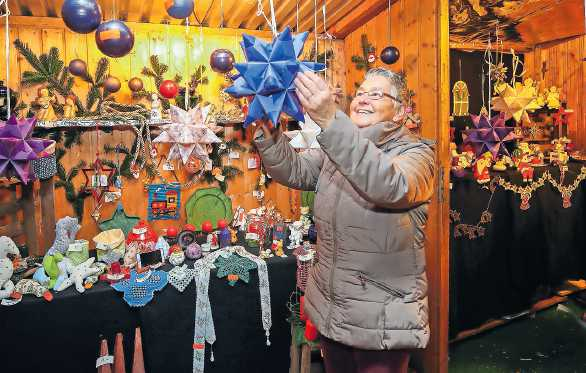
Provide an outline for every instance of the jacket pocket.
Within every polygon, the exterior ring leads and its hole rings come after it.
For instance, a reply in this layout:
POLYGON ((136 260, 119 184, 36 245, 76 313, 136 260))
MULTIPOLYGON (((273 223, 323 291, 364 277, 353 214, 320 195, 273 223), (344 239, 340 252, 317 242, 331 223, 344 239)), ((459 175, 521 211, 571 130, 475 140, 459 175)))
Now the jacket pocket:
POLYGON ((367 285, 371 285, 396 298, 404 299, 411 293, 399 288, 370 278, 365 275, 361 272, 358 273, 358 278, 362 284, 363 288, 367 288, 367 285))

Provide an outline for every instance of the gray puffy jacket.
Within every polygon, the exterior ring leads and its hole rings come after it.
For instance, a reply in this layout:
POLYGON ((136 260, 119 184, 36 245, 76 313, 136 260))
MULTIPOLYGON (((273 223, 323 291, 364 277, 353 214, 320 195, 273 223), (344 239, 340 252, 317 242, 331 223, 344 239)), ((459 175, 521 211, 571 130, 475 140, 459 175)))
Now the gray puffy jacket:
POLYGON ((305 295, 305 311, 322 335, 349 346, 372 350, 424 348, 429 340, 427 285, 425 270, 424 230, 427 218, 428 203, 433 193, 434 153, 432 144, 413 135, 405 127, 387 123, 382 123, 359 130, 344 113, 338 112, 332 124, 317 137, 322 149, 296 153, 283 135, 278 140, 257 138, 256 143, 268 173, 277 181, 292 188, 317 191, 314 206, 314 217, 318 234, 318 262, 312 268, 305 295))

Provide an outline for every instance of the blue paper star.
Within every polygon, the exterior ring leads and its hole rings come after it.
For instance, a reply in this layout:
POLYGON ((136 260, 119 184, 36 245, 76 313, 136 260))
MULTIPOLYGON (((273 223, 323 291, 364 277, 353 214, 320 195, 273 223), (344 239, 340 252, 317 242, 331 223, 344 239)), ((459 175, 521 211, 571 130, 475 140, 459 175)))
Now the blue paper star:
POLYGON ((289 26, 270 43, 266 42, 251 35, 243 34, 242 48, 248 62, 234 64, 240 74, 234 77, 234 84, 224 91, 237 98, 248 96, 253 96, 244 124, 245 128, 251 123, 259 119, 269 119, 274 125, 278 127, 280 114, 283 112, 300 121, 304 119, 302 109, 295 91, 294 80, 297 73, 305 71, 319 71, 325 69, 325 64, 319 63, 298 61, 309 33, 306 32, 292 36, 289 26))

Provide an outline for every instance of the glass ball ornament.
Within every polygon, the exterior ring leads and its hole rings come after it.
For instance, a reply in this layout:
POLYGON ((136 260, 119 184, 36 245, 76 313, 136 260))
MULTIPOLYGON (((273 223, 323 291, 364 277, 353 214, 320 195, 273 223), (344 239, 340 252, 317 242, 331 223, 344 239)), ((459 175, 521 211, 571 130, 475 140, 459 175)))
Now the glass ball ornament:
POLYGON ((132 49, 134 45, 134 34, 124 22, 117 20, 112 20, 100 24, 95 34, 95 38, 98 49, 104 54, 110 57, 115 58, 122 57, 128 54, 132 49))
POLYGON ((397 48, 393 46, 388 46, 381 51, 380 59, 386 64, 390 65, 395 63, 399 60, 400 56, 400 52, 399 52, 398 48, 397 48))
POLYGON ((109 92, 111 93, 115 93, 119 91, 121 87, 121 83, 119 79, 115 77, 111 76, 109 76, 104 82, 104 89, 109 92))
POLYGON ((77 33, 86 34, 90 33, 96 30, 102 21, 101 9, 96 0, 65 0, 61 9, 61 14, 64 22, 68 28, 77 33))
POLYGON ((233 69, 235 60, 233 53, 229 50, 225 49, 217 49, 212 52, 210 59, 210 65, 213 71, 220 73, 228 73, 233 69))
POLYGON ((86 74, 87 72, 87 66, 86 62, 80 59, 75 59, 71 60, 68 66, 68 70, 72 75, 77 76, 82 76, 86 74))
POLYGON ((128 86, 129 88, 132 92, 138 92, 142 90, 143 90, 144 86, 143 82, 140 78, 136 77, 132 77, 128 82, 128 86))
POLYGON ((169 16, 178 19, 184 19, 189 17, 193 13, 194 9, 194 0, 165 0, 165 7, 169 16))
POLYGON ((159 88, 159 91, 162 96, 168 99, 171 99, 177 96, 179 89, 179 87, 177 83, 173 80, 164 80, 161 84, 159 88))

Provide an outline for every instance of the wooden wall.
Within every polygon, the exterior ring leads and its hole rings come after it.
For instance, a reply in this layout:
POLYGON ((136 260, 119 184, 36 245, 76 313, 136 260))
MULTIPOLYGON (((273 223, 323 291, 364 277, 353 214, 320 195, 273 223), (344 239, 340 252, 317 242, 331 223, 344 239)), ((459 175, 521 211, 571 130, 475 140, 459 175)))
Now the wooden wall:
POLYGON ((346 89, 350 94, 355 91, 355 83, 363 80, 365 72, 357 70, 351 59, 353 55, 362 56, 361 35, 366 34, 370 43, 375 47, 378 56, 383 48, 392 44, 400 50, 401 59, 390 67, 377 60, 374 66, 386 67, 396 72, 405 71, 409 88, 415 91, 416 111, 421 115, 422 121, 421 135, 426 138, 436 140, 436 174, 437 191, 430 209, 426 238, 427 268, 429 287, 431 338, 429 346, 423 355, 423 359, 415 359, 423 364, 425 372, 447 372, 448 282, 449 251, 448 244, 448 213, 449 205, 446 173, 441 171, 448 168, 449 121, 449 53, 448 4, 447 0, 399 0, 391 6, 391 40, 388 33, 388 11, 384 10, 347 36, 344 41, 346 66, 346 89))
POLYGON ((544 81, 547 87, 554 85, 561 89, 563 99, 567 100, 569 108, 574 110, 574 114, 569 116, 569 136, 579 148, 584 149, 586 144, 586 63, 582 59, 586 57, 586 36, 580 36, 561 41, 539 45, 532 51, 525 53, 525 65, 528 72, 533 79, 540 81, 544 81))
MULTIPOLYGON (((208 66, 209 84, 200 88, 200 92, 205 100, 217 103, 223 76, 212 72, 209 66, 209 56, 215 48, 226 48, 233 51, 238 61, 243 61, 240 43, 242 31, 231 29, 202 29, 200 39, 200 28, 190 27, 188 32, 189 46, 185 42, 186 28, 182 26, 127 23, 135 34, 135 47, 129 55, 118 59, 111 59, 110 73, 122 81, 122 90, 116 94, 117 101, 127 103, 132 101, 126 82, 134 76, 140 76, 140 70, 147 64, 150 54, 158 54, 162 63, 170 64, 169 79, 177 73, 185 75, 186 67, 201 64, 208 66)), ((75 57, 87 61, 89 70, 93 72, 97 62, 102 56, 95 46, 94 34, 82 35, 67 30, 60 18, 23 17, 10 17, 11 27, 11 42, 18 37, 29 45, 35 53, 46 52, 52 47, 58 47, 66 63, 75 57)), ((81 159, 91 163, 94 159, 97 148, 102 151, 104 143, 131 145, 135 135, 128 131, 118 131, 108 134, 89 131, 82 136, 83 146, 70 149, 62 161, 67 170, 81 159)), ((232 198, 233 206, 241 205, 247 209, 258 207, 260 203, 252 196, 259 174, 258 170, 246 170, 248 153, 241 153, 241 160, 233 160, 232 164, 245 173, 231 182, 226 194, 232 198)), ((140 180, 124 180, 122 201, 128 215, 147 217, 147 194, 143 189, 142 176, 140 180)), ((273 201, 285 217, 290 218, 297 216, 300 197, 298 193, 273 182, 266 194, 266 202, 273 201)), ((12 48, 10 59, 11 87, 21 92, 25 102, 29 103, 35 99, 38 87, 26 88, 20 86, 19 79, 22 72, 31 69, 27 62, 12 48)), ((84 217, 79 237, 90 239, 100 231, 90 215, 95 202, 88 197, 85 204, 84 217)), ((63 189, 56 189, 55 206, 57 218, 74 214, 71 206, 65 199, 63 189)), ((250 147, 250 130, 246 140, 242 140, 240 132, 226 127, 226 138, 239 138, 244 146, 250 147)), ((331 73, 331 81, 344 81, 343 59, 334 63, 338 73, 331 73)), ((158 229, 171 225, 180 226, 185 223, 185 212, 182 210, 181 221, 154 222, 153 226, 158 229)), ((191 189, 182 191, 182 206, 195 191, 207 185, 200 183, 191 189)), ((74 89, 80 97, 85 97, 87 85, 77 80, 74 89)), ((108 218, 115 208, 115 202, 102 207, 102 218, 108 218)), ((343 42, 337 41, 332 45, 337 55, 343 55, 343 42)), ((270 39, 270 33, 245 30, 245 32, 270 39)), ((5 57, 3 52, 0 58, 0 73, 5 71, 5 57)), ((152 89, 153 84, 147 77, 142 77, 147 89, 152 89)), ((85 178, 80 174, 75 180, 75 185, 81 185, 85 178)), ((165 177, 173 181, 172 176, 167 172, 165 177)), ((305 49, 312 47, 309 39, 305 49)))

